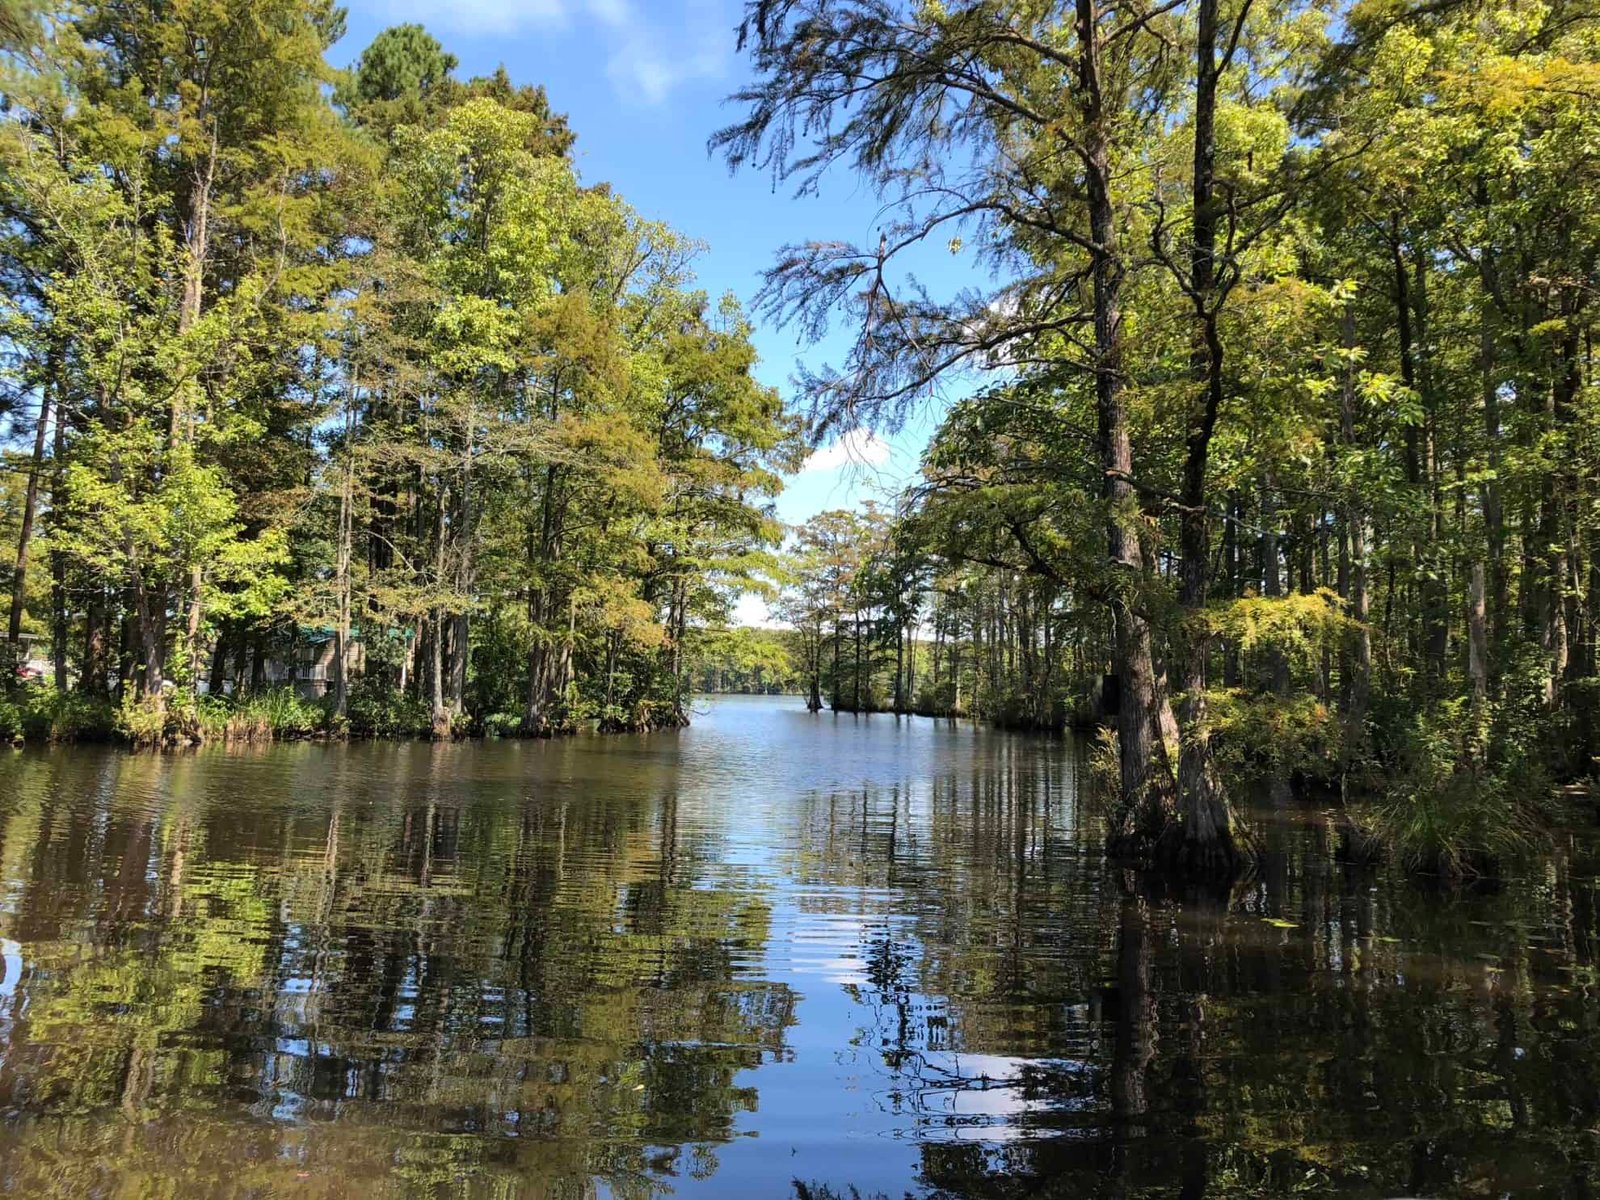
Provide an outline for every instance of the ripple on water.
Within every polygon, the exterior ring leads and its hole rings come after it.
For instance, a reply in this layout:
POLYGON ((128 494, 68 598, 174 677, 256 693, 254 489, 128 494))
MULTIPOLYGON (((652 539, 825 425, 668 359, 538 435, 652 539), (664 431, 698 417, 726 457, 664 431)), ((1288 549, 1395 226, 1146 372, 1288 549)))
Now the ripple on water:
POLYGON ((1599 1188, 1600 1029, 1591 1017, 1600 921, 1591 849, 1580 840, 1535 878, 1449 899, 1336 865, 1318 817, 1270 823, 1262 869, 1230 894, 1156 898, 1101 861, 1079 745, 917 719, 808 715, 794 700, 732 699, 707 704, 681 733, 524 743, 291 746, 161 757, 82 749, 14 755, 0 769, 0 1193, 36 1196, 596 1196, 785 1197, 796 1178, 893 1196, 1176 1195, 1588 1194, 1599 1188))

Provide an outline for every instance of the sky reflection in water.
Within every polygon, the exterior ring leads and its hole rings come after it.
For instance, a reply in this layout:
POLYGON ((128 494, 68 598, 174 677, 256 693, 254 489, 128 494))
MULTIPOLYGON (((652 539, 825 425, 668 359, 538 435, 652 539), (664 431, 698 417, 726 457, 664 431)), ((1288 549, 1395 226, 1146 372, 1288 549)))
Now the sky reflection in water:
POLYGON ((1100 859, 1080 746, 925 721, 807 715, 794 700, 715 700, 685 733, 521 744, 300 746, 155 758, 79 748, 0 759, 0 1192, 34 1196, 784 1197, 824 1185, 898 1197, 1600 1195, 1600 1012, 1591 999, 1598 921, 1590 839, 1563 837, 1543 869, 1495 891, 1448 897, 1334 863, 1324 817, 1304 810, 1272 818, 1262 870, 1226 895, 1156 896, 1100 859))

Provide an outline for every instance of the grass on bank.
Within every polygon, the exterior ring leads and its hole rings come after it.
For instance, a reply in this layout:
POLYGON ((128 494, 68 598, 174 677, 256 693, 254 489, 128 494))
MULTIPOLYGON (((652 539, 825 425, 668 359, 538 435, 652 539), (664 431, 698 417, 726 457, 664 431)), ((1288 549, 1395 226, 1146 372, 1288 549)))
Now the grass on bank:
MULTIPOLYGON (((110 742, 142 748, 211 744, 245 745, 316 738, 404 739, 433 737, 430 707, 424 700, 369 681, 359 681, 352 687, 343 717, 335 715, 330 697, 311 701, 289 686, 231 696, 198 695, 182 690, 169 692, 160 703, 130 699, 118 704, 108 698, 58 692, 45 684, 29 683, 0 693, 0 744, 110 742)), ((543 732, 560 735, 589 724, 606 731, 643 731, 668 727, 680 722, 677 705, 668 699, 642 699, 625 709, 595 707, 573 694, 543 732)), ((462 714, 451 731, 458 736, 518 737, 523 733, 521 713, 493 712, 479 719, 462 714)))
POLYGON ((335 717, 330 702, 306 699, 293 688, 279 688, 236 696, 198 696, 181 690, 170 694, 159 704, 130 699, 119 705, 108 698, 58 692, 46 686, 31 683, 0 694, 0 744, 96 742, 117 742, 145 748, 213 743, 242 744, 343 736, 387 738, 421 736, 432 732, 426 705, 415 699, 374 689, 354 689, 344 718, 335 717))

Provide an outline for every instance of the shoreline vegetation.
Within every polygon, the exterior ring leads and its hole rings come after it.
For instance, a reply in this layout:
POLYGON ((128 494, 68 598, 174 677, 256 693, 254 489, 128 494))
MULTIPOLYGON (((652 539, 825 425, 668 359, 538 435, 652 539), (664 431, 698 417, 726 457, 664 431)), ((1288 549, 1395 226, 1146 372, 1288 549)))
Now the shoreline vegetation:
POLYGON ((3 420, 0 533, 13 548, 0 739, 114 738, 145 746, 286 736, 538 736, 684 725, 694 690, 798 690, 810 708, 962 716, 1015 730, 1092 729, 1110 853, 1181 879, 1235 878, 1257 854, 1238 796, 1333 796, 1346 859, 1386 856, 1447 878, 1495 872, 1539 844, 1558 789, 1592 782, 1600 749, 1600 303, 1600 39, 1586 13, 1564 5, 1243 2, 996 4, 985 1, 749 0, 739 42, 751 75, 712 151, 805 193, 834 171, 876 193, 884 222, 864 246, 810 236, 780 250, 750 310, 695 286, 696 244, 575 171, 574 134, 541 89, 496 73, 461 80, 455 57, 417 24, 384 29, 347 71, 327 63, 345 16, 325 0, 172 7, 0 5, 3 420), (903 427, 943 401, 918 480, 888 501, 783 529, 773 504, 784 479, 827 439, 903 427), (849 342, 838 366, 799 370, 795 407, 756 379, 755 319, 849 342), (729 629, 737 597, 762 592, 788 631, 729 629), (949 255, 955 272, 921 272, 928 254, 949 255))
MULTIPOLYGON (((118 706, 109 700, 34 686, 0 694, 0 744, 18 748, 28 745, 114 744, 137 750, 173 749, 209 745, 256 745, 287 741, 436 740, 437 736, 427 705, 404 697, 354 694, 344 716, 337 715, 327 700, 308 700, 292 688, 280 688, 238 697, 174 696, 159 707, 135 703, 118 706)), ((688 724, 688 714, 673 708, 660 712, 637 710, 628 719, 607 721, 597 715, 570 718, 562 725, 526 735, 516 714, 496 714, 459 723, 450 738, 565 736, 587 728, 605 732, 644 732, 688 724)))
POLYGON ((1093 703, 1115 720, 1095 756, 1113 854, 1178 879, 1228 878, 1252 869, 1259 850, 1238 799, 1257 786, 1283 804, 1304 788, 1337 798, 1346 859, 1389 853, 1415 870, 1456 878, 1500 870, 1538 843, 1555 787, 1593 780, 1600 743, 1600 452, 1594 333, 1600 320, 1600 158, 1593 153, 1600 43, 1586 11, 1566 5, 1336 3, 1325 8, 1210 0, 1151 7, 1115 0, 1013 7, 965 0, 903 5, 864 0, 751 0, 741 37, 751 72, 733 122, 711 140, 733 169, 764 172, 803 195, 844 175, 882 203, 883 224, 859 245, 815 230, 778 251, 753 311, 808 335, 842 330, 849 347, 800 379, 816 428, 896 430, 933 409, 941 417, 918 480, 879 509, 821 514, 801 529, 782 614, 802 634, 801 665, 812 706, 951 708, 1003 723, 1055 727, 1093 703), (943 252, 955 270, 926 269, 943 252))
POLYGON ((686 722, 687 665, 745 588, 760 585, 783 534, 771 501, 806 450, 804 423, 756 378, 751 325, 737 301, 696 287, 694 240, 633 210, 608 184, 579 179, 573 133, 542 90, 497 73, 461 80, 455 58, 417 24, 384 29, 346 71, 324 57, 344 33, 344 12, 322 0, 266 0, 191 8, 7 6, 0 83, 8 105, 0 145, 6 391, 0 407, 10 451, 0 481, 0 532, 15 551, 1 669, 0 738, 113 738, 144 746, 285 736, 553 735, 577 728, 649 729, 686 722))

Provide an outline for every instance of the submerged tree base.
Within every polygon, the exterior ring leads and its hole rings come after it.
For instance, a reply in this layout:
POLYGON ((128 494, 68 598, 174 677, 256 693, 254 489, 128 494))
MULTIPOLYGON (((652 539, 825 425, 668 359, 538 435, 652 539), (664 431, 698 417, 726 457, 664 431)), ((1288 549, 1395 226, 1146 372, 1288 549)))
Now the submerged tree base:
POLYGON ((1180 825, 1174 824, 1156 843, 1152 857, 1153 864, 1162 869, 1189 879, 1228 880, 1237 878, 1248 872, 1255 860, 1249 844, 1231 833, 1205 838, 1190 837, 1180 825))

